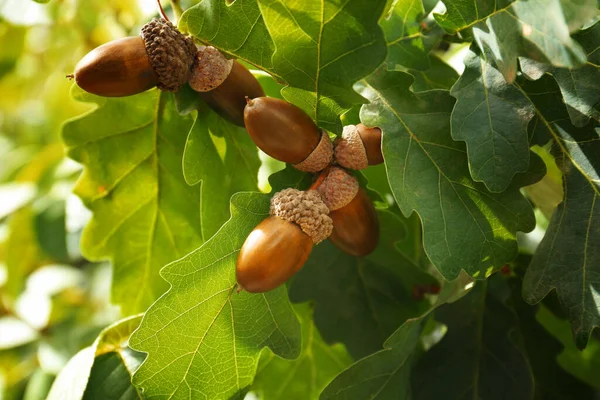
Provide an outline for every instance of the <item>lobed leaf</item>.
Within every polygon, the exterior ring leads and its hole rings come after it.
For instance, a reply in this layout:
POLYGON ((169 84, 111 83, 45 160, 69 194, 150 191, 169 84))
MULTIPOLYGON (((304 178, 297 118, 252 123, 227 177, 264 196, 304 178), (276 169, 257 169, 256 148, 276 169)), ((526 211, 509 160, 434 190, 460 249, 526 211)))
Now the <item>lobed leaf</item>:
POLYGON ((75 192, 93 213, 93 217, 85 229, 81 242, 82 252, 90 260, 112 259, 113 265, 112 301, 120 306, 125 315, 143 311, 162 294, 167 287, 157 272, 166 264, 196 248, 202 241, 199 204, 199 186, 187 186, 182 173, 181 163, 186 135, 193 121, 177 114, 171 95, 154 90, 126 98, 103 98, 91 95, 74 86, 74 95, 78 100, 97 103, 96 109, 64 124, 63 137, 68 156, 84 165, 85 169, 75 188, 75 192))
POLYGON ((363 82, 362 93, 372 102, 361 109, 361 119, 367 126, 379 126, 383 132, 382 147, 391 188, 402 212, 408 216, 414 209, 419 215, 423 225, 423 238, 425 250, 430 260, 447 280, 455 279, 463 269, 472 276, 482 278, 492 270, 512 260, 517 255, 516 231, 528 231, 534 228, 533 214, 529 204, 516 187, 527 182, 519 182, 505 191, 497 194, 488 192, 483 185, 473 182, 469 174, 466 152, 461 144, 452 140, 450 133, 450 115, 454 102, 446 91, 433 91, 414 93, 409 90, 413 78, 404 73, 379 71, 363 82))
POLYGON ((149 308, 139 328, 130 339, 130 347, 149 354, 134 376, 133 383, 142 390, 146 399, 169 398, 175 399, 226 398, 243 394, 254 378, 260 352, 266 346, 283 358, 296 358, 300 352, 300 326, 287 299, 285 287, 261 294, 236 293, 235 265, 238 253, 247 236, 260 221, 268 216, 269 196, 253 193, 238 193, 232 197, 231 219, 204 245, 180 260, 166 266, 160 273, 171 285, 171 289, 149 308))
POLYGON ((515 174, 527 171, 529 164, 529 141, 527 130, 529 122, 534 115, 534 107, 526 96, 516 87, 507 83, 500 72, 486 61, 485 57, 481 57, 470 50, 465 60, 465 70, 450 92, 457 100, 451 116, 452 138, 466 142, 471 176, 475 181, 483 182, 491 192, 501 192, 509 186, 515 174))
POLYGON ((593 328, 600 325, 600 308, 597 302, 597 295, 600 282, 600 253, 596 244, 600 239, 600 156, 600 136, 592 123, 583 129, 572 126, 557 89, 550 78, 532 82, 525 82, 521 84, 538 109, 538 115, 546 132, 554 141, 559 152, 558 163, 563 169, 564 200, 558 207, 553 216, 545 236, 538 248, 524 279, 523 292, 525 300, 532 304, 538 302, 554 289, 570 320, 577 345, 581 348, 585 347, 593 328))

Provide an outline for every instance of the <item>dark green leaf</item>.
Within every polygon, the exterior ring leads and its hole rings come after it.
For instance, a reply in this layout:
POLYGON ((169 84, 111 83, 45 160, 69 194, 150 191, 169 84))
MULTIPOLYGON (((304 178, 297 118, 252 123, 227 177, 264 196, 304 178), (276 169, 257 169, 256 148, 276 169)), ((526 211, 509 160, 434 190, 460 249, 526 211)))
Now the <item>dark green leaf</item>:
POLYGON ((296 360, 286 360, 265 351, 260 360, 256 377, 251 390, 260 393, 263 398, 271 400, 281 399, 290 400, 304 400, 317 399, 320 392, 334 377, 351 363, 351 359, 343 345, 337 344, 330 346, 323 341, 312 319, 312 308, 307 304, 298 304, 294 308, 302 326, 302 352, 296 360))
POLYGON ((574 39, 582 45, 587 55, 587 61, 585 65, 577 69, 557 68, 527 59, 521 61, 523 72, 535 79, 539 78, 543 73, 550 73, 556 80, 560 88, 572 122, 576 126, 582 127, 586 125, 591 117, 600 121, 600 49, 598 45, 600 41, 600 21, 591 27, 574 35, 574 39))
POLYGON ((528 123, 534 115, 534 107, 526 96, 516 87, 507 83, 500 72, 478 55, 470 51, 465 60, 466 69, 461 77, 452 88, 451 93, 457 100, 452 113, 452 138, 466 142, 471 176, 475 181, 483 182, 491 192, 502 192, 509 186, 514 175, 527 170, 529 163, 529 140, 527 132, 528 123))
POLYGON ((284 358, 296 358, 300 352, 300 326, 287 299, 287 294, 284 287, 262 294, 236 293, 235 265, 238 253, 247 236, 258 223, 268 216, 269 196, 253 193, 239 193, 232 197, 231 218, 204 246, 162 269, 161 274, 173 286, 146 313, 140 327, 131 338, 130 345, 136 350, 148 353, 147 359, 134 375, 134 384, 143 390, 145 399, 169 397, 176 399, 204 396, 210 398, 228 398, 247 389, 254 377, 260 352, 265 346, 284 358))
POLYGON ((98 103, 98 108, 67 123, 63 130, 63 138, 71 158, 84 164, 86 169, 74 190, 94 214, 82 237, 82 252, 91 260, 111 259, 114 265, 113 284, 113 302, 120 305, 125 315, 143 311, 167 288, 157 271, 169 262, 186 254, 201 243, 199 186, 187 186, 183 176, 181 162, 186 136, 192 126, 191 118, 179 116, 170 95, 154 90, 132 97, 106 99, 87 94, 75 87, 74 93, 78 100, 98 103))
POLYGON ((34 218, 35 229, 39 246, 44 252, 55 260, 60 262, 64 262, 68 261, 65 202, 65 200, 50 200, 36 206, 36 214, 34 218))
POLYGON ((132 374, 139 366, 144 359, 143 355, 128 348, 124 348, 117 352, 110 352, 99 355, 95 358, 86 390, 82 399, 87 400, 94 400, 98 399, 109 400, 125 400, 142 399, 141 395, 131 383, 132 374))
POLYGON ((520 348, 511 340, 511 332, 519 326, 516 316, 506 305, 497 292, 505 290, 505 283, 495 276, 488 281, 480 282, 462 299, 454 303, 441 306, 435 312, 435 319, 447 326, 448 331, 440 342, 424 354, 414 367, 412 379, 413 399, 461 398, 496 399, 530 399, 533 393, 533 381, 527 360, 520 348))
POLYGON ((494 63, 504 76, 507 82, 512 83, 516 77, 518 56, 527 56, 531 58, 546 61, 558 67, 575 67, 585 63, 585 54, 579 45, 570 38, 568 27, 563 14, 560 0, 518 0, 514 1, 504 0, 492 2, 484 0, 461 1, 457 0, 448 0, 444 2, 448 9, 447 13, 441 16, 436 14, 438 21, 448 32, 452 33, 472 27, 475 41, 490 62, 494 63))
POLYGON ((396 250, 396 243, 403 238, 404 228, 400 218, 388 211, 378 211, 381 226, 380 243, 375 252, 365 258, 357 258, 347 255, 328 242, 323 243, 316 247, 302 270, 295 276, 290 289, 290 297, 294 302, 315 301, 314 320, 326 342, 331 343, 340 342, 344 343, 354 358, 360 358, 380 349, 383 342, 402 322, 425 311, 427 305, 412 298, 412 285, 437 283, 417 267, 418 261, 414 259, 420 252, 420 240, 416 240, 417 250, 411 250, 409 246, 415 246, 414 237, 407 238, 405 254, 396 250))
POLYGON ((417 71, 411 70, 410 73, 416 79, 411 88, 414 92, 418 92, 437 89, 444 89, 449 90, 455 83, 459 77, 458 73, 450 66, 435 55, 430 54, 429 56, 431 67, 425 71, 417 71))
POLYGON ((482 184, 473 182, 469 173, 466 153, 462 144, 452 140, 450 133, 450 115, 454 102, 446 91, 430 91, 415 94, 408 89, 413 81, 409 75, 398 72, 391 73, 380 70, 364 82, 362 94, 371 100, 371 104, 362 107, 361 118, 368 126, 379 126, 383 132, 383 153, 392 190, 403 213, 408 216, 414 209, 419 215, 423 224, 424 246, 430 260, 448 281, 456 278, 462 269, 471 275, 482 278, 494 268, 499 268, 516 256, 516 231, 530 231, 534 226, 534 217, 530 206, 515 186, 500 194, 489 193, 482 184))
POLYGON ((260 163, 256 146, 245 130, 228 122, 210 110, 200 112, 189 134, 183 157, 183 172, 187 183, 194 186, 202 181, 201 200, 201 215, 203 238, 210 238, 229 217, 229 200, 233 194, 242 191, 257 191, 258 170, 260 163))
POLYGON ((537 303, 552 290, 556 290, 560 301, 569 316, 577 345, 581 348, 585 347, 592 329, 600 324, 600 309, 596 300, 596 294, 598 290, 598 280, 597 276, 600 272, 600 253, 596 245, 600 240, 600 142, 600 138, 592 123, 584 128, 576 128, 571 124, 560 95, 551 79, 547 78, 534 82, 525 82, 521 84, 538 109, 538 115, 547 134, 553 138, 558 153, 557 162, 563 171, 564 199, 554 214, 547 231, 526 273, 523 286, 524 296, 529 303, 537 303))

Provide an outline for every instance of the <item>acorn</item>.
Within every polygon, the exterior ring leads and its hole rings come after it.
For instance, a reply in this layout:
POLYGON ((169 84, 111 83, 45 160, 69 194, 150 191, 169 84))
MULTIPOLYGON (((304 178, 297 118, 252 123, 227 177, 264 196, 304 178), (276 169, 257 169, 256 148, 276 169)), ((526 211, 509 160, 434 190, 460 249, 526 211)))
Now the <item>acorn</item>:
POLYGON ((196 55, 189 81, 190 87, 199 93, 200 97, 218 114, 237 125, 244 127, 244 109, 246 105, 246 97, 251 98, 266 96, 259 82, 246 67, 237 61, 228 59, 212 46, 206 46, 199 49, 196 55))
POLYGON ((366 168, 370 165, 376 165, 380 164, 384 161, 381 148, 382 136, 381 128, 369 128, 362 124, 355 125, 348 125, 344 127, 341 138, 336 139, 335 144, 335 158, 338 164, 346 168, 356 170, 361 170, 366 168))
POLYGON ((308 258, 314 244, 318 244, 329 236, 333 228, 331 219, 328 215, 329 211, 315 190, 301 191, 294 189, 286 189, 274 195, 271 200, 270 217, 262 221, 248 236, 239 253, 236 266, 236 276, 240 289, 253 293, 260 293, 272 290, 280 286, 301 269, 308 258))
POLYGON ((337 247, 348 254, 357 257, 363 257, 371 253, 377 246, 379 238, 379 224, 377 214, 373 204, 366 193, 359 185, 355 177, 340 167, 331 167, 326 177, 317 189, 330 212, 329 216, 333 221, 333 230, 328 239, 337 247))
POLYGON ((180 33, 170 22, 162 19, 153 19, 142 28, 140 37, 128 37, 112 41, 96 48, 86 55, 76 66, 73 76, 77 84, 87 92, 106 97, 118 97, 134 95, 157 86, 161 90, 174 92, 187 82, 196 51, 193 39, 180 33))
POLYGON ((307 172, 320 172, 333 161, 333 146, 326 132, 319 129, 310 117, 298 107, 284 100, 266 97, 259 97, 254 99, 248 99, 244 112, 244 118, 246 129, 258 147, 268 155, 278 160, 292 164, 295 168, 307 172))

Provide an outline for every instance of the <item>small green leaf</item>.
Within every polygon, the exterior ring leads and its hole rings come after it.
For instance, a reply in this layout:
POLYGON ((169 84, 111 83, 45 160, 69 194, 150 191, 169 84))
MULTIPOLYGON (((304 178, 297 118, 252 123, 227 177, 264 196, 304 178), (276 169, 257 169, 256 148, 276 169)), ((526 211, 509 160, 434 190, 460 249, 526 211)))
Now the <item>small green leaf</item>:
POLYGON ((502 192, 509 186, 514 175, 527 170, 529 163, 529 140, 527 132, 528 123, 534 115, 534 107, 526 96, 516 87, 507 83, 500 72, 484 59, 470 50, 465 60, 466 69, 460 78, 452 88, 451 93, 457 100, 452 113, 452 138, 466 142, 471 176, 475 181, 483 182, 491 192, 502 192))
POLYGON ((312 319, 312 309, 307 303, 293 306, 302 326, 302 352, 296 360, 286 360, 276 356, 270 352, 264 351, 259 364, 257 374, 251 390, 259 393, 263 398, 271 400, 279 399, 292 400, 304 400, 317 399, 320 392, 334 377, 351 363, 351 359, 343 345, 337 344, 330 346, 323 341, 312 319))
POLYGON ((231 218, 213 237, 197 250, 162 269, 161 274, 171 285, 171 289, 149 308, 140 327, 131 337, 130 344, 133 349, 148 353, 147 359, 134 375, 133 384, 142 389, 145 399, 169 398, 184 399, 201 397, 214 398, 227 398, 245 391, 254 378, 260 352, 266 346, 283 358, 296 358, 300 352, 300 326, 290 304, 284 287, 262 294, 236 293, 235 265, 238 253, 247 236, 258 223, 268 216, 269 196, 255 193, 238 193, 232 197, 231 218))
POLYGON ((125 315, 143 311, 165 291, 166 285, 157 272, 161 267, 197 247, 201 242, 199 186, 187 186, 183 176, 181 162, 186 136, 192 125, 191 117, 182 117, 177 113, 171 95, 154 90, 126 98, 103 98, 87 94, 74 86, 74 94, 78 100, 97 103, 98 107, 91 112, 68 122, 63 129, 63 139, 70 157, 83 164, 86 168, 74 191, 95 214, 83 233, 81 245, 84 255, 91 260, 112 259, 114 267, 112 297, 113 302, 120 305, 125 315))
POLYGON ((530 231, 535 224, 531 207, 515 185, 504 192, 496 194, 488 192, 483 185, 473 182, 468 171, 467 155, 462 144, 452 140, 450 133, 450 113, 455 103, 446 91, 433 91, 414 93, 409 90, 413 78, 404 73, 379 71, 363 82, 362 94, 372 101, 361 110, 361 120, 369 126, 379 126, 383 132, 382 147, 390 184, 397 202, 405 216, 415 210, 422 220, 425 250, 430 260, 447 280, 455 279, 463 269, 472 276, 484 278, 486 274, 512 260, 517 254, 516 231, 530 231))
POLYGON ((260 162, 256 146, 245 130, 230 123, 208 109, 199 114, 188 136, 183 157, 183 171, 186 182, 190 185, 202 184, 201 199, 201 215, 203 236, 209 239, 229 217, 229 200, 233 194, 242 191, 256 191, 257 187, 260 162))
POLYGON ((425 353, 415 365, 412 378, 413 399, 448 398, 479 398, 483 399, 494 398, 529 399, 533 394, 533 378, 525 354, 513 341, 511 334, 519 325, 515 312, 508 308, 502 295, 497 292, 507 291, 506 283, 496 274, 489 281, 478 282, 472 290, 459 301, 439 307, 435 312, 435 319, 447 326, 447 332, 441 341, 425 353))

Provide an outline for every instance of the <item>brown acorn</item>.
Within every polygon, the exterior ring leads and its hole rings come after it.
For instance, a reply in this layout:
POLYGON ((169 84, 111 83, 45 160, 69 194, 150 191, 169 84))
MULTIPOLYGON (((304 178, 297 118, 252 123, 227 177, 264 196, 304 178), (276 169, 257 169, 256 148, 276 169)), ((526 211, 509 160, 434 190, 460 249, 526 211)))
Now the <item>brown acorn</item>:
POLYGON ((207 46, 198 50, 189 80, 190 87, 199 92, 200 97, 215 111, 224 118, 244 128, 244 109, 246 105, 246 97, 251 98, 261 97, 265 95, 263 89, 258 81, 247 68, 237 61, 226 59, 218 50, 211 46, 207 46))
POLYGON ((244 118, 246 129, 258 147, 267 154, 276 159, 287 163, 296 164, 300 163, 306 159, 318 145, 321 139, 321 131, 307 114, 298 107, 284 100, 266 97, 259 97, 254 99, 249 99, 244 111, 244 118))
POLYGON ((329 240, 337 247, 348 254, 357 257, 363 257, 374 251, 377 246, 379 238, 379 224, 377 214, 373 204, 363 189, 359 188, 357 195, 345 206, 341 208, 330 212, 330 216, 333 221, 333 230, 329 240))
POLYGON ((337 162, 343 167, 356 170, 361 170, 366 168, 370 165, 376 165, 384 162, 381 146, 382 138, 382 133, 380 128, 369 128, 362 124, 355 125, 348 125, 344 127, 343 133, 341 138, 336 139, 335 144, 335 157, 337 162))
POLYGON ((332 221, 327 215, 329 211, 321 199, 320 195, 314 190, 304 191, 293 189, 285 189, 271 198, 271 216, 261 222, 251 233, 246 240, 239 253, 236 266, 236 277, 240 288, 252 293, 265 292, 274 289, 284 283, 302 267, 308 258, 313 246, 328 237, 332 229, 332 221))
POLYGON ((156 86, 161 90, 174 92, 187 82, 196 51, 195 44, 191 38, 183 35, 168 21, 161 19, 154 19, 142 27, 141 37, 129 37, 115 40, 98 47, 86 55, 76 66, 73 76, 77 84, 87 92, 106 97, 119 97, 137 94, 156 86))
POLYGON ((333 231, 329 238, 334 245, 349 254, 358 257, 363 257, 369 254, 376 248, 379 237, 379 225, 377 216, 374 206, 364 190, 360 187, 356 178, 343 168, 333 166, 326 170, 327 175, 320 184, 317 189, 326 205, 330 211, 329 215, 333 221, 333 231))
POLYGON ((298 225, 275 216, 270 216, 259 224, 247 238, 238 256, 236 274, 238 283, 247 291, 253 293, 269 291, 283 284, 301 268, 309 257, 314 243, 310 237, 302 231, 298 225))

